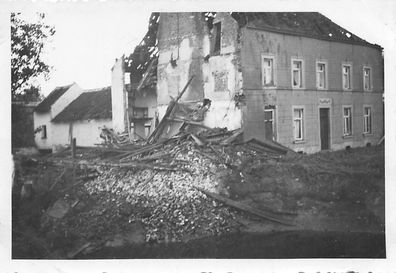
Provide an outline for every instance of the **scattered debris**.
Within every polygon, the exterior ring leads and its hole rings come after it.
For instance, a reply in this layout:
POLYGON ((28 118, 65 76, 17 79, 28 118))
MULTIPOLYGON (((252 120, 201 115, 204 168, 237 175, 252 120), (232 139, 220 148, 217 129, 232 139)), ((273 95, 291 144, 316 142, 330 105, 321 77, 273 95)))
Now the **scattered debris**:
POLYGON ((52 217, 55 218, 59 219, 64 217, 67 214, 71 207, 70 203, 68 201, 61 199, 57 201, 56 201, 54 205, 50 208, 47 210, 47 214, 52 217))
POLYGON ((128 133, 118 134, 114 133, 112 129, 110 129, 105 126, 104 125, 101 129, 100 137, 103 139, 104 139, 104 143, 102 145, 106 147, 115 147, 119 148, 121 145, 128 144, 130 143, 128 133))

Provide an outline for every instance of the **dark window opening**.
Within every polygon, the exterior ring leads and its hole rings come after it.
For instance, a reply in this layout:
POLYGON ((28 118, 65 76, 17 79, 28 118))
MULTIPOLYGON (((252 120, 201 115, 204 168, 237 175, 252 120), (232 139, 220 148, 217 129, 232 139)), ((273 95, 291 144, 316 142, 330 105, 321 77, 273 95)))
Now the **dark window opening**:
POLYGON ((133 114, 132 118, 147 118, 148 116, 148 108, 146 107, 133 107, 133 114))
POLYGON ((214 34, 213 32, 214 42, 213 49, 212 53, 215 54, 220 54, 221 42, 221 22, 219 22, 214 24, 214 34))
POLYGON ((47 134, 46 125, 42 125, 41 136, 42 139, 46 139, 47 138, 47 134))

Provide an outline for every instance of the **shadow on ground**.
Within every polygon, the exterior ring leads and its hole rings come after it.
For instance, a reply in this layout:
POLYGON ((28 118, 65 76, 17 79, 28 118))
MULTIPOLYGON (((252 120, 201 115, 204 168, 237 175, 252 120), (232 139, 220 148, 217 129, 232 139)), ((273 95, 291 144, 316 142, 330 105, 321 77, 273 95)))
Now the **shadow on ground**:
POLYGON ((159 244, 139 246, 128 246, 117 248, 105 248, 88 255, 75 257, 79 259, 107 259, 112 258, 123 259, 146 258, 369 258, 385 258, 385 234, 361 233, 329 232, 305 231, 287 231, 267 234, 237 233, 214 237, 208 237, 190 241, 186 243, 179 243, 159 244))

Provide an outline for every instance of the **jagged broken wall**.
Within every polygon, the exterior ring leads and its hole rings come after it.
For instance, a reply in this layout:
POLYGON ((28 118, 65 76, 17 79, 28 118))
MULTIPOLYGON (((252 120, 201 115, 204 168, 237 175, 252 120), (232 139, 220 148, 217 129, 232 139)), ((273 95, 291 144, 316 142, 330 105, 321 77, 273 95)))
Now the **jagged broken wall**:
POLYGON ((235 20, 227 13, 217 13, 212 23, 221 23, 221 34, 220 51, 215 53, 212 50, 214 41, 212 24, 207 22, 205 13, 184 13, 161 13, 160 18, 157 37, 159 54, 157 72, 157 98, 159 117, 163 116, 172 97, 175 98, 193 74, 194 78, 180 102, 201 101, 205 98, 213 101, 204 121, 205 125, 212 127, 226 127, 230 129, 240 128, 242 124, 241 110, 234 100, 234 95, 241 93, 242 80, 239 57, 238 26, 235 20))

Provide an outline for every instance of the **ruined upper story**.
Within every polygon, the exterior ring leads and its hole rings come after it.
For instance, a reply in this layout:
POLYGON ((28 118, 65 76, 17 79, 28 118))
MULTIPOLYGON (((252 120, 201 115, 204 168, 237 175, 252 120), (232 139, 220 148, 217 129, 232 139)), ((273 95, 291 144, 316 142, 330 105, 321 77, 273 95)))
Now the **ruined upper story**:
POLYGON ((190 12, 192 13, 161 13, 158 30, 158 49, 159 53, 157 73, 158 77, 157 87, 158 93, 158 105, 165 105, 169 103, 171 97, 176 97, 190 78, 195 76, 183 97, 181 101, 196 101, 205 98, 213 100, 228 100, 233 97, 235 92, 241 86, 238 73, 239 58, 238 33, 238 23, 227 13, 217 13, 215 17, 211 17, 204 13, 190 12))

